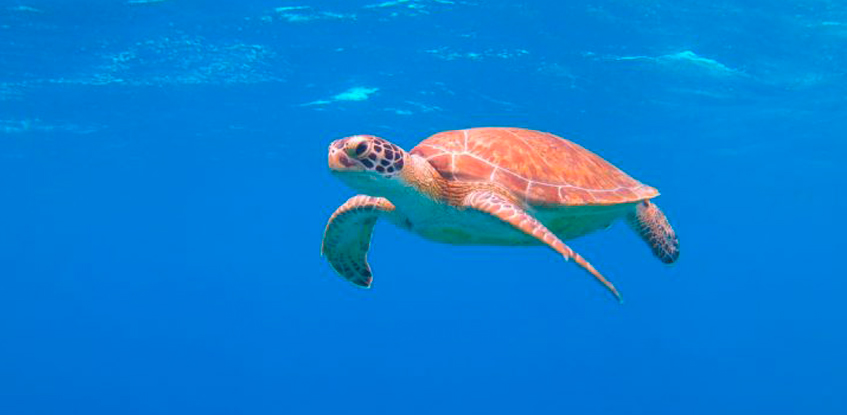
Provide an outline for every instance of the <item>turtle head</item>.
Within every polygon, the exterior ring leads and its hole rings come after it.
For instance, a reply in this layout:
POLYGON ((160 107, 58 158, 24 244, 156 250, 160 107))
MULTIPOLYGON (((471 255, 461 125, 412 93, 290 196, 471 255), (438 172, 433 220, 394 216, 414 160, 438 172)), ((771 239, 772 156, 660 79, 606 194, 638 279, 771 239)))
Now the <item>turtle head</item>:
POLYGON ((332 173, 336 175, 353 188, 363 191, 371 192, 385 188, 388 183, 402 180, 399 176, 403 169, 408 155, 399 147, 381 138, 369 135, 356 135, 336 140, 329 146, 328 165, 332 173))

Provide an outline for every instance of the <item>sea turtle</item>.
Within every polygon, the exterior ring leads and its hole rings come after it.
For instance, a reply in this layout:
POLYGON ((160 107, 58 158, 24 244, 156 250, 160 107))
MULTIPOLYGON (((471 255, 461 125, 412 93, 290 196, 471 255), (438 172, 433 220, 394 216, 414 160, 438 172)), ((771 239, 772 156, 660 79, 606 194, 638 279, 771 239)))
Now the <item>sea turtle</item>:
POLYGON ((515 245, 546 245, 589 272, 620 301, 620 293, 593 266, 562 242, 608 227, 622 217, 650 247, 655 256, 665 263, 673 263, 679 256, 678 240, 666 217, 651 199, 659 195, 658 191, 635 180, 600 157, 572 142, 549 133, 517 128, 496 127, 446 131, 431 136, 408 152, 381 138, 369 135, 356 135, 336 140, 329 146, 328 165, 333 174, 362 194, 350 198, 332 214, 325 229, 321 250, 337 273, 354 284, 366 288, 372 284, 372 274, 366 258, 375 221, 381 218, 430 240, 453 244, 515 245))

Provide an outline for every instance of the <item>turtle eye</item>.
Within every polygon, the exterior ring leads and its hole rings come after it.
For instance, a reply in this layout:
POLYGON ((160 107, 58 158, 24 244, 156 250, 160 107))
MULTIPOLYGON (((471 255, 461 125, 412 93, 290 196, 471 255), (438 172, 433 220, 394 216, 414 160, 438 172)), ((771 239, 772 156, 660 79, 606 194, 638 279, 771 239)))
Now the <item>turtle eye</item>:
POLYGON ((361 159, 365 157, 370 153, 371 147, 370 140, 365 139, 358 137, 356 137, 346 143, 346 152, 349 157, 356 159, 361 159))
POLYGON ((362 155, 366 151, 368 146, 367 142, 362 141, 364 142, 359 143, 355 148, 355 154, 357 157, 362 155))

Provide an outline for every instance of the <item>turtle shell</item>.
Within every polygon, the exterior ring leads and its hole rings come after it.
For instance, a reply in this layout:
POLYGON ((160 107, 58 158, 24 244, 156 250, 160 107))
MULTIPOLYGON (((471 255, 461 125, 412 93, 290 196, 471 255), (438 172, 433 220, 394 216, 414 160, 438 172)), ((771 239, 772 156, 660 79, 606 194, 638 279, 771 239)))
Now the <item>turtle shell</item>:
POLYGON ((609 205, 636 202, 658 196, 658 191, 637 181, 597 155, 572 142, 548 133, 518 128, 476 128, 442 132, 427 138, 410 151, 426 159, 447 179, 466 182, 493 182, 501 184, 531 205, 543 206, 556 205, 576 206, 589 205, 609 205))

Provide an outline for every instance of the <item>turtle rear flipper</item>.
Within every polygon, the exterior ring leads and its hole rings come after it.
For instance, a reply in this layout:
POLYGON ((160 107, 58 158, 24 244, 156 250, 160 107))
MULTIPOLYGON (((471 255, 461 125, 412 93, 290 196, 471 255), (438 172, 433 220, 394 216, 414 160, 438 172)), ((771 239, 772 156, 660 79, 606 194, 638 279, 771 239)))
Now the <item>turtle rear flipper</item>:
POLYGON ((678 259, 680 251, 678 238, 663 212, 653 203, 648 200, 639 203, 633 211, 627 215, 627 222, 632 229, 649 245, 654 255, 664 263, 669 264, 673 263, 678 259))

